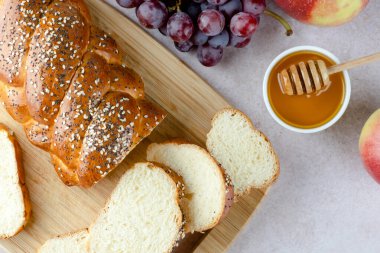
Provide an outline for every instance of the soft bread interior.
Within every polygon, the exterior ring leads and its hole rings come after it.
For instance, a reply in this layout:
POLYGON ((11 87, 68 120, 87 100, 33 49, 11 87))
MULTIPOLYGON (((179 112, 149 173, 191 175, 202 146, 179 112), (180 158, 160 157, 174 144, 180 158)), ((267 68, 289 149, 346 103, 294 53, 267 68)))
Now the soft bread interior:
POLYGON ((49 240, 45 242, 38 252, 41 253, 86 253, 87 251, 87 241, 88 233, 87 228, 86 230, 82 230, 75 233, 57 237, 49 240))
POLYGON ((108 203, 94 224, 90 229, 89 244, 89 252, 94 253, 111 253, 115 252, 136 253, 157 253, 170 252, 177 240, 182 227, 182 213, 179 206, 179 200, 177 184, 171 178, 164 170, 150 163, 139 163, 125 173, 112 194, 108 203))
POLYGON ((226 188, 223 175, 218 165, 213 158, 209 155, 207 151, 195 145, 191 144, 164 143, 162 144, 151 144, 148 148, 147 155, 147 159, 167 166, 177 173, 183 178, 186 188, 185 192, 189 200, 187 204, 188 208, 185 212, 185 216, 187 221, 187 230, 201 232, 211 228, 218 223, 222 215, 225 206, 226 192, 226 188))
POLYGON ((214 117, 211 129, 207 136, 207 148, 213 156, 222 166, 231 177, 234 186, 235 194, 239 196, 247 192, 252 188, 261 188, 267 186, 276 179, 279 172, 278 160, 270 143, 262 133, 255 129, 250 120, 242 113, 233 109, 227 109, 220 112, 214 117))
POLYGON ((17 233, 23 226, 26 220, 26 211, 24 203, 24 199, 20 182, 18 170, 18 165, 16 155, 16 151, 13 143, 9 138, 8 133, 5 129, 0 129, 0 201, 0 237, 10 237, 17 233))

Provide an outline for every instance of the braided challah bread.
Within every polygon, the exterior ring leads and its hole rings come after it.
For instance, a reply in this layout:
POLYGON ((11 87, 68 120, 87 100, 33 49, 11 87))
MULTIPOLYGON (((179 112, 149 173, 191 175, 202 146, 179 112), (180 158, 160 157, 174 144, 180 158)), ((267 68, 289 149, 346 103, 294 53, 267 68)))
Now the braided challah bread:
POLYGON ((102 31, 92 25, 89 13, 83 0, 0 0, 0 97, 10 115, 16 120, 24 125, 25 132, 31 143, 49 152, 58 175, 65 184, 90 187, 117 166, 136 145, 154 129, 164 118, 164 112, 144 99, 144 85, 139 75, 122 64, 122 57, 114 40, 102 31))

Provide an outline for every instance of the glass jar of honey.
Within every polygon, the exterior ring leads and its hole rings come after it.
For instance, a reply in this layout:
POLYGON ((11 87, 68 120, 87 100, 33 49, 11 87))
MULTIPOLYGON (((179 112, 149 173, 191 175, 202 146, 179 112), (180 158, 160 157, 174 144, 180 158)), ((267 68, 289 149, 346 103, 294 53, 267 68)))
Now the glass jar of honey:
POLYGON ((264 100, 269 112, 275 120, 283 126, 294 131, 304 133, 309 133, 318 132, 331 126, 342 116, 348 105, 351 91, 350 80, 347 71, 330 75, 331 85, 322 91, 306 95, 289 95, 283 94, 278 82, 278 73, 284 69, 288 69, 291 65, 310 60, 323 60, 328 67, 336 64, 340 62, 333 54, 321 48, 309 46, 301 46, 287 50, 281 54, 272 62, 267 71, 264 78, 263 90, 264 100))

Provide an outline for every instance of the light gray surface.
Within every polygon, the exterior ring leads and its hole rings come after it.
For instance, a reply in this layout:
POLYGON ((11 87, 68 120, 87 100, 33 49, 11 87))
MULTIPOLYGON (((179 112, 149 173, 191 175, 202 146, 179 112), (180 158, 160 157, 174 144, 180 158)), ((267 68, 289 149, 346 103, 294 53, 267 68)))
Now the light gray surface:
MULTIPOLYGON (((257 127, 266 133, 276 149, 280 158, 281 166, 280 178, 263 201, 250 221, 232 246, 229 252, 249 253, 286 252, 292 253, 305 252, 380 252, 380 187, 369 176, 363 168, 358 153, 358 139, 362 126, 371 113, 380 107, 380 62, 350 71, 352 86, 352 98, 346 113, 340 121, 331 128, 319 134, 303 135, 290 132, 277 125, 266 110, 262 97, 262 80, 266 68, 274 57, 284 50, 297 45, 316 45, 329 50, 343 60, 380 51, 380 1, 371 1, 366 10, 354 21, 344 26, 333 28, 320 28, 304 25, 288 18, 295 31, 295 35, 289 38, 284 36, 282 27, 269 17, 262 17, 261 25, 249 47, 245 49, 227 49, 222 63, 213 68, 205 68, 198 63, 196 55, 177 52, 169 39, 164 37, 157 31, 151 32, 154 36, 182 59, 206 80, 235 106, 248 114, 253 120, 257 127)), ((125 12, 134 19, 134 10, 125 12)))
MULTIPOLYGON (((269 17, 263 17, 260 28, 255 35, 251 45, 245 49, 227 49, 222 63, 213 68, 205 68, 199 64, 194 53, 190 54, 177 52, 170 40, 156 31, 151 33, 160 41, 187 63, 235 106, 245 112, 251 117, 258 128, 265 132, 273 143, 280 157, 281 173, 278 181, 261 204, 249 223, 236 240, 229 252, 251 253, 284 252, 380 252, 380 186, 374 182, 363 168, 358 153, 358 138, 364 122, 375 109, 380 108, 380 62, 350 71, 352 83, 352 99, 346 113, 338 123, 328 130, 318 134, 304 135, 293 133, 276 124, 267 111, 262 98, 262 81, 266 68, 274 57, 284 50, 297 45, 316 45, 329 50, 343 60, 380 51, 380 20, 379 15, 380 1, 371 1, 366 10, 354 21, 344 26, 333 28, 320 28, 304 25, 288 18, 295 31, 295 35, 289 38, 284 36, 282 27, 269 17)), ((134 11, 127 11, 128 15, 135 19, 134 11)))

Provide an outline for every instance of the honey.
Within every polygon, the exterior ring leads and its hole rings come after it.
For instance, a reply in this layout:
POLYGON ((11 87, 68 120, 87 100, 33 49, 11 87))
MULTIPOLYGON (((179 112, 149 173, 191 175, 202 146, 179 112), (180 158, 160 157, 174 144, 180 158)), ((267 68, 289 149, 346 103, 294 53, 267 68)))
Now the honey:
POLYGON ((302 61, 315 60, 323 60, 328 67, 336 64, 333 60, 322 54, 312 51, 300 51, 286 56, 277 63, 273 68, 268 80, 268 93, 269 101, 273 110, 280 119, 290 125, 298 128, 307 129, 319 127, 330 121, 339 111, 343 103, 345 92, 345 86, 343 73, 337 73, 330 76, 331 84, 329 87, 322 92, 305 95, 295 95, 291 96, 283 94, 278 82, 277 75, 281 70, 289 68, 291 65, 296 64, 302 61))

